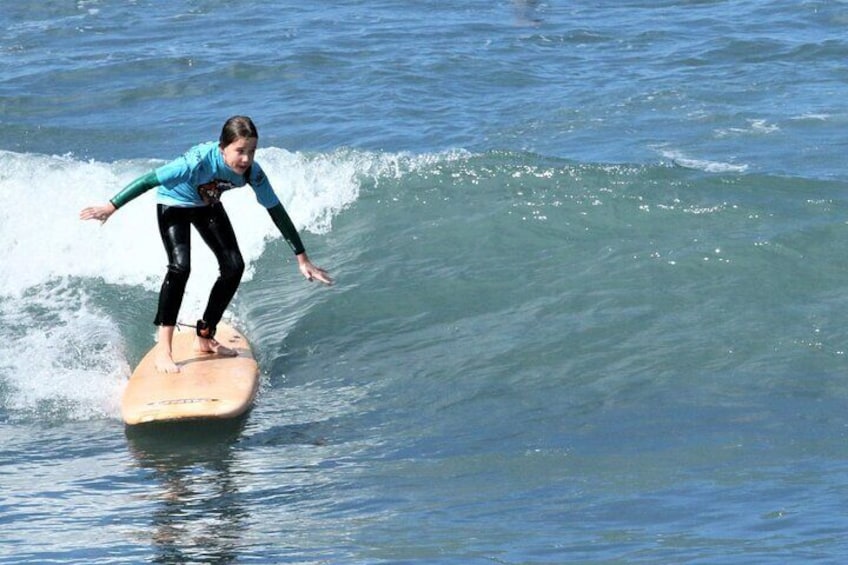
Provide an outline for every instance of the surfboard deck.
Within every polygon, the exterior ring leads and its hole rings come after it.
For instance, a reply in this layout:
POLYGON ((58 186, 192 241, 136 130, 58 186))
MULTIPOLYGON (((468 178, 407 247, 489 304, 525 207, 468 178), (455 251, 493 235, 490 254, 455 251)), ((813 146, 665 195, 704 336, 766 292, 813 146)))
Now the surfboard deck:
POLYGON ((228 324, 220 323, 217 329, 216 339, 225 346, 235 349, 239 355, 235 357, 227 357, 215 354, 195 352, 193 348, 195 334, 194 330, 176 331, 173 340, 173 358, 182 371, 178 373, 161 373, 155 369, 155 346, 145 356, 133 372, 124 391, 121 404, 122 417, 127 425, 157 422, 172 422, 186 420, 219 419, 234 418, 246 412, 255 399, 259 380, 259 370, 246 337, 228 324))

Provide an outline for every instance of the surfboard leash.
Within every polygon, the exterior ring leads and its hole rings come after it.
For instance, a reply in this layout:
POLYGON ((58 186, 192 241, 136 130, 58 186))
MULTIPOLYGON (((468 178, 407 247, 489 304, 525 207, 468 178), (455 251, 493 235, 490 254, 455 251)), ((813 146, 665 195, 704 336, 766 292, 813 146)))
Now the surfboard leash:
POLYGON ((188 327, 193 328, 198 336, 210 339, 213 339, 216 333, 216 328, 210 328, 204 321, 199 319, 196 325, 189 324, 177 321, 176 326, 179 330, 180 326, 188 327))

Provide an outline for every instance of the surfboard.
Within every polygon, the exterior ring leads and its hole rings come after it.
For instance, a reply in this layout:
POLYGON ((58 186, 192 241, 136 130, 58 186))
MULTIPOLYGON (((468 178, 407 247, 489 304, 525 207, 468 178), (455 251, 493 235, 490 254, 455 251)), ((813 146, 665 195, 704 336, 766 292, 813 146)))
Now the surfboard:
POLYGON ((122 416, 126 424, 132 425, 155 422, 171 422, 187 420, 220 419, 234 418, 244 414, 254 401, 258 387, 259 370, 246 337, 229 325, 220 322, 217 328, 216 339, 224 345, 237 351, 239 356, 228 357, 215 354, 195 352, 194 347, 195 331, 176 331, 173 340, 173 359, 180 368, 180 373, 160 373, 154 365, 155 347, 147 353, 133 372, 123 393, 121 405, 122 416))

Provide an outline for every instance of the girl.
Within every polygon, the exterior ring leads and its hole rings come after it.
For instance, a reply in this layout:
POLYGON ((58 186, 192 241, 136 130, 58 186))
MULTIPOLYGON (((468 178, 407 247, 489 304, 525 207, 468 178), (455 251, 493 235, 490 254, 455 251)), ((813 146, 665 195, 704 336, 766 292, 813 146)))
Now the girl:
POLYGON ((156 187, 158 224, 168 259, 168 269, 160 292, 157 313, 154 322, 159 327, 156 360, 157 370, 164 372, 180 372, 172 357, 172 339, 190 270, 190 225, 194 227, 216 256, 221 273, 212 288, 203 318, 197 321, 195 348, 199 351, 231 356, 238 353, 214 340, 216 327, 238 287, 245 266, 232 226, 220 200, 223 191, 250 184, 259 203, 267 209, 273 221, 295 253, 300 272, 310 281, 317 280, 329 285, 332 281, 327 272, 311 263, 307 256, 297 231, 254 156, 258 141, 257 129, 248 116, 234 116, 225 122, 218 142, 209 142, 193 147, 181 157, 135 180, 104 205, 84 208, 79 215, 82 220, 94 219, 104 222, 119 208, 150 189, 156 187))

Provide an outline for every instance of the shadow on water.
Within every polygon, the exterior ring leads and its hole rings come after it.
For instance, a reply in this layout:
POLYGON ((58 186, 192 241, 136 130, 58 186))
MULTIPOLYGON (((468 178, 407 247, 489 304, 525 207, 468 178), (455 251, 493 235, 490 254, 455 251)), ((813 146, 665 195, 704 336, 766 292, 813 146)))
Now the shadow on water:
POLYGON ((246 416, 234 420, 130 426, 126 428, 129 450, 141 468, 150 470, 158 483, 151 486, 150 500, 157 502, 152 518, 152 539, 156 553, 153 563, 208 563, 223 564, 237 562, 249 515, 239 489, 238 456, 234 448, 240 439, 247 420, 246 416))

